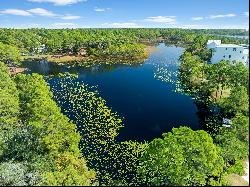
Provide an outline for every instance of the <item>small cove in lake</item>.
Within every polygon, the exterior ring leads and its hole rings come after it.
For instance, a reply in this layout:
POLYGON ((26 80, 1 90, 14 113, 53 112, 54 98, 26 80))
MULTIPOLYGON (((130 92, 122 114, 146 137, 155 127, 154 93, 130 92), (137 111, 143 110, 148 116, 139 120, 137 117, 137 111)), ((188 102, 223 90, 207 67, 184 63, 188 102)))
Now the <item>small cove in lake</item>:
MULTIPOLYGON (((161 42, 144 63, 132 66, 120 65, 98 65, 87 68, 77 66, 75 67, 69 67, 66 65, 58 65, 44 61, 36 62, 24 62, 24 66, 30 69, 27 73, 38 73, 44 75, 53 75, 68 72, 78 74, 78 80, 82 81, 87 84, 92 86, 96 86, 100 96, 106 100, 107 104, 111 108, 124 118, 124 127, 120 131, 117 140, 121 141, 130 140, 136 140, 140 141, 147 140, 151 140, 155 138, 161 137, 162 133, 169 132, 174 127, 187 126, 195 130, 201 129, 197 112, 197 108, 191 97, 174 91, 176 87, 176 81, 179 63, 179 56, 183 53, 184 49, 173 45, 167 46, 161 42)), ((53 85, 53 77, 47 82, 53 85)))

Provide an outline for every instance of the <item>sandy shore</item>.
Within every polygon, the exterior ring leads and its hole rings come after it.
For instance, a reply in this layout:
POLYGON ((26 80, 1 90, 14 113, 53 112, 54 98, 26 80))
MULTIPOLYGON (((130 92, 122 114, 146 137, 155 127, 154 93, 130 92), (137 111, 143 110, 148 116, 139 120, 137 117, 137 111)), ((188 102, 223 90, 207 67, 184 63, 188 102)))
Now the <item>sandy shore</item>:
POLYGON ((158 49, 156 46, 148 46, 144 49, 146 53, 150 54, 158 49))
POLYGON ((13 75, 24 72, 26 69, 25 68, 17 67, 9 67, 9 72, 12 76, 13 75))
MULTIPOLYGON (((35 55, 33 56, 26 56, 25 59, 28 60, 38 60, 45 59, 50 62, 58 63, 75 62, 88 62, 101 60, 99 61, 106 61, 104 59, 100 59, 92 56, 85 56, 67 55, 35 55)), ((144 50, 145 54, 145 58, 146 58, 153 52, 157 50, 157 47, 155 46, 147 45, 144 50)), ((135 59, 136 62, 139 59, 135 59)), ((113 59, 107 59, 106 60, 111 60, 113 59)), ((121 60, 125 60, 126 61, 125 59, 121 59, 121 60)))

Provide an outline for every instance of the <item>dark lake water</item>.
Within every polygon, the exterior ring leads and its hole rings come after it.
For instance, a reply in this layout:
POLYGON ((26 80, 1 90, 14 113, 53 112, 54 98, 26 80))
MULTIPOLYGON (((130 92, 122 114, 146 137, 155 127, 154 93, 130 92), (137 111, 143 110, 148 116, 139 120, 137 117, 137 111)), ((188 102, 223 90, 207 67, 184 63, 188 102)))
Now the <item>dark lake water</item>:
POLYGON ((125 127, 121 129, 118 140, 136 140, 140 141, 147 140, 151 140, 154 138, 161 137, 162 133, 171 131, 172 127, 188 126, 195 130, 200 129, 199 120, 197 113, 197 109, 191 97, 175 92, 176 83, 175 82, 179 64, 178 59, 184 50, 182 47, 168 46, 164 44, 159 44, 156 51, 152 53, 148 59, 141 65, 133 66, 124 66, 119 65, 115 66, 103 65, 99 65, 91 68, 77 67, 70 68, 66 66, 61 66, 46 62, 26 62, 25 66, 29 68, 31 72, 47 75, 61 73, 65 72, 78 73, 80 80, 90 85, 96 86, 101 96, 107 101, 107 105, 124 117, 124 123, 125 127))

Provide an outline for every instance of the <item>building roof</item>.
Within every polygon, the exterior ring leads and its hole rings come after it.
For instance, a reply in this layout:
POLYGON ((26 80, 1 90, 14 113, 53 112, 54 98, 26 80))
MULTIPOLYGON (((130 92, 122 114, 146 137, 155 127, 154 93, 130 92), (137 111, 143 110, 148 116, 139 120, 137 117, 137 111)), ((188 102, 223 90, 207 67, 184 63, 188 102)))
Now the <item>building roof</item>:
POLYGON ((221 40, 208 40, 208 42, 221 42, 221 40))
POLYGON ((208 44, 214 43, 218 45, 221 44, 221 40, 208 40, 207 43, 208 44))
POLYGON ((216 47, 230 47, 228 48, 233 47, 236 48, 234 47, 238 48, 238 47, 242 48, 242 46, 234 44, 219 44, 221 45, 216 45, 216 47))

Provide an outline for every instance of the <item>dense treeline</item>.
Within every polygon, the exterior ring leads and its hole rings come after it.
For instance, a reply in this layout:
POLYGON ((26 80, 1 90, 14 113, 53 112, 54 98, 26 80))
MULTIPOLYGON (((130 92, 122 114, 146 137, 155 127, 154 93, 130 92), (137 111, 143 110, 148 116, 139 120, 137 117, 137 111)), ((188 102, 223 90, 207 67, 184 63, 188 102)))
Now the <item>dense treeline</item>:
POLYGON ((1 61, 0 66, 0 104, 0 146, 0 158, 1 162, 0 167, 0 185, 89 185, 93 184, 95 177, 94 171, 88 169, 86 165, 86 161, 82 156, 78 147, 80 140, 80 136, 76 129, 75 125, 71 123, 67 117, 62 114, 56 104, 52 99, 52 95, 42 76, 36 74, 30 75, 18 75, 14 79, 10 77, 5 66, 1 61))
POLYGON ((138 178, 143 184, 157 186, 202 186, 219 184, 219 178, 223 171, 223 159, 219 153, 219 148, 214 144, 210 135, 202 130, 194 131, 187 127, 182 127, 178 128, 173 128, 171 132, 163 134, 163 139, 157 138, 150 142, 142 157, 138 168, 138 178))
MULTIPOLYGON (((129 59, 133 58, 140 59, 146 56, 144 49, 146 44, 153 43, 162 40, 175 43, 192 43, 195 37, 199 34, 217 33, 220 34, 220 32, 216 30, 209 30, 205 31, 186 29, 153 29, 139 28, 137 29, 53 29, 0 29, 0 52, 3 47, 5 52, 10 48, 16 48, 19 52, 14 49, 11 49, 12 53, 18 53, 24 55, 44 54, 59 55, 78 55, 111 58, 125 58, 129 59)), ((248 40, 237 38, 233 38, 213 35, 208 37, 215 39, 222 39, 222 43, 248 43, 248 40)), ((221 30, 222 35, 226 33, 231 34, 241 33, 241 30, 235 30, 231 32, 230 30, 221 30)))
POLYGON ((0 60, 1 62, 5 62, 7 64, 11 64, 11 65, 15 64, 19 64, 19 63, 22 59, 21 54, 20 56, 20 52, 17 47, 16 47, 12 45, 0 43, 0 60))
POLYGON ((202 33, 205 34, 223 35, 229 35, 236 36, 234 35, 241 36, 248 36, 249 34, 249 30, 243 29, 196 29, 196 32, 200 34, 202 33))
POLYGON ((144 55, 144 46, 140 44, 140 40, 152 40, 156 39, 160 35, 153 31, 144 31, 140 32, 139 30, 111 29, 73 29, 75 30, 68 29, 58 30, 36 29, 21 30, 7 29, 0 29, 0 42, 14 46, 15 46, 23 53, 39 53, 39 48, 43 53, 50 54, 78 54, 83 47, 87 52, 88 55, 102 56, 107 55, 114 56, 114 57, 127 55, 127 57, 142 56, 144 55), (45 47, 42 51, 40 47, 41 47, 44 43, 45 47))
POLYGON ((247 158, 249 141, 248 139, 249 133, 248 127, 249 123, 249 73, 249 69, 242 63, 238 63, 234 64, 223 60, 215 64, 208 64, 209 57, 206 56, 204 52, 209 51, 206 49, 205 40, 201 37, 197 37, 197 41, 189 48, 184 52, 180 59, 181 61, 179 77, 183 90, 190 95, 195 98, 197 105, 202 106, 202 110, 206 111, 206 119, 204 123, 208 131, 214 139, 214 143, 220 148, 220 153, 224 160, 224 175, 234 173, 241 175, 244 175, 244 167, 243 160, 247 158))

